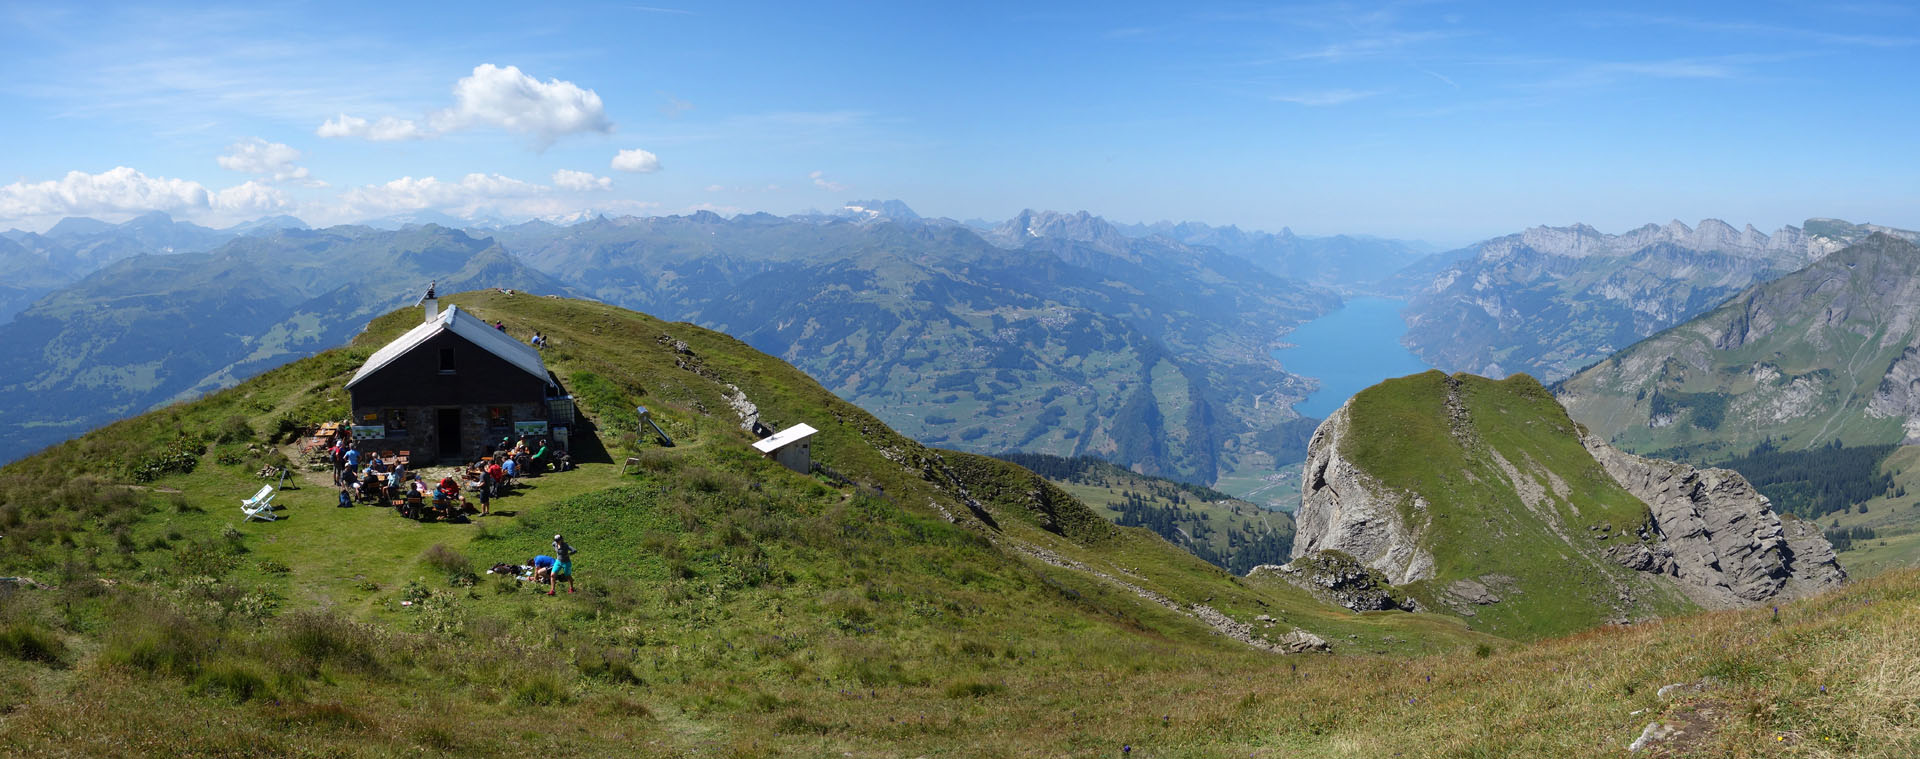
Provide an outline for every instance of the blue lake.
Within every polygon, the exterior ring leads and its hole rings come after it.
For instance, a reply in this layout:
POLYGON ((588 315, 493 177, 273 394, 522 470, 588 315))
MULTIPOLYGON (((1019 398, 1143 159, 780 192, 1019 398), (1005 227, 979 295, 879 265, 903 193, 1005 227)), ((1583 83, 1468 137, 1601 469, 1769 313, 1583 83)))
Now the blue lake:
POLYGON ((1398 343, 1406 328, 1398 312, 1406 305, 1400 300, 1375 297, 1350 298, 1342 308, 1305 324, 1281 339, 1296 346, 1274 351, 1274 355, 1288 372, 1318 379, 1321 388, 1293 408, 1300 413, 1313 418, 1325 418, 1354 394, 1385 379, 1418 373, 1432 368, 1398 343))

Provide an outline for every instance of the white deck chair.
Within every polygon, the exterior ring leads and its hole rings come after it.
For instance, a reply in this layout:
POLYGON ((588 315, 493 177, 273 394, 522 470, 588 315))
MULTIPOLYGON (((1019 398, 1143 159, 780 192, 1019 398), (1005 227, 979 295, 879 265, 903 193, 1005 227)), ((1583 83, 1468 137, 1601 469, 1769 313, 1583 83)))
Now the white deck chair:
POLYGON ((264 485, 252 498, 242 499, 242 509, 245 516, 244 521, 256 520, 265 521, 274 521, 278 517, 273 513, 272 500, 278 491, 271 485, 264 485))

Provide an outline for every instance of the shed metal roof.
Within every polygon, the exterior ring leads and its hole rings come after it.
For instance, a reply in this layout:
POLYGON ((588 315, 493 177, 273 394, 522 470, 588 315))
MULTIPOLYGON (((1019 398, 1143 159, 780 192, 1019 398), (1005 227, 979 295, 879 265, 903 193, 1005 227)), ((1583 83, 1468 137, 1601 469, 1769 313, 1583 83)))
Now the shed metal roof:
POLYGON ((538 378, 544 383, 551 384, 551 378, 538 351, 455 306, 449 306, 433 320, 422 323, 375 352, 347 384, 348 388, 372 375, 401 356, 443 332, 450 331, 538 378))
POLYGON ((771 453, 790 444, 806 438, 816 433, 816 429, 804 423, 801 423, 780 431, 773 435, 752 444, 754 448, 763 453, 771 453))

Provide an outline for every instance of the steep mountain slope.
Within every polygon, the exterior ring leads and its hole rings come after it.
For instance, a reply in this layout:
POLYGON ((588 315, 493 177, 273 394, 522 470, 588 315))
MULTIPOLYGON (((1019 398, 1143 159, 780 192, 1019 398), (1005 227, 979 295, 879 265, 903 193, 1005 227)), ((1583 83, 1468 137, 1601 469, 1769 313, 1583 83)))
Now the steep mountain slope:
POLYGON ((1582 224, 1563 228, 1542 227, 1484 242, 1436 274, 1411 283, 1406 344, 1434 365, 1494 376, 1523 371, 1552 381, 1643 338, 1708 310, 1749 285, 1792 272, 1870 233, 1872 229, 1829 220, 1810 220, 1808 231, 1788 226, 1769 236, 1749 226, 1742 231, 1710 218, 1693 229, 1675 220, 1664 227, 1650 225, 1619 235, 1603 234, 1582 224))
POLYGON ((498 246, 443 228, 418 228, 394 234, 344 226, 324 231, 289 230, 270 235, 239 238, 213 252, 138 256, 120 261, 40 300, 0 333, 0 349, 14 359, 0 369, 0 414, 15 422, 0 434, 0 458, 12 458, 101 424, 172 399, 200 394, 346 339, 370 316, 418 298, 428 280, 439 279, 444 288, 502 286, 564 293, 564 287, 510 259, 498 246))
POLYGON ((1636 344, 1561 383, 1556 391, 1571 413, 1599 435, 1631 451, 1685 449, 1698 458, 1723 459, 1768 440, 1785 449, 1806 448, 1838 441, 1850 445, 1894 443, 1920 434, 1920 352, 1920 248, 1892 235, 1877 234, 1792 274, 1749 289, 1707 313, 1636 344))
POLYGON ((1843 578, 1817 528, 1791 521, 1786 526, 1737 474, 1633 458, 1588 438, 1545 389, 1524 374, 1499 381, 1433 371, 1382 383, 1355 396, 1316 431, 1304 475, 1293 555, 1321 572, 1329 564, 1317 552, 1338 552, 1380 573, 1404 607, 1453 610, 1477 628, 1514 636, 1542 636, 1706 606, 1734 605, 1814 592, 1843 578))
POLYGON ((1145 528, 1214 565, 1243 576, 1259 565, 1285 562, 1290 554, 1294 529, 1290 513, 1268 510, 1209 488, 1138 474, 1093 456, 1069 458, 1045 454, 1005 453, 995 456, 1037 472, 1118 525, 1145 528))
POLYGON ((45 248, 32 248, 10 239, 0 238, 0 270, 8 273, 0 285, 0 324, 7 322, 16 314, 43 296, 73 281, 77 276, 55 264, 45 248))
POLYGON ((920 439, 980 451, 1027 450, 1066 455, 1098 454, 1154 474, 1207 484, 1234 468, 1266 466, 1260 433, 1296 417, 1281 399, 1304 395, 1305 381, 1282 371, 1266 350, 1280 325, 1297 323, 1337 305, 1337 298, 1288 283, 1219 251, 1127 238, 1096 217, 1026 213, 1018 250, 997 247, 969 229, 891 219, 802 221, 757 214, 726 219, 705 212, 686 217, 599 219, 570 227, 530 224, 499 230, 498 239, 532 265, 600 299, 727 331, 810 372, 842 396, 875 410, 891 424, 920 439))

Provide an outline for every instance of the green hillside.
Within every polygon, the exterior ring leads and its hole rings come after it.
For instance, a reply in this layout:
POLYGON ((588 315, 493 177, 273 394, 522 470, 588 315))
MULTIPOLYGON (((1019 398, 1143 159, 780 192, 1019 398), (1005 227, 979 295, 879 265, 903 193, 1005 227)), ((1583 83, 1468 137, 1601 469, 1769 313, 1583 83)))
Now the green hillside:
POLYGON ((943 747, 949 752, 1104 749, 1136 705, 1173 711, 1188 686, 1147 685, 1161 678, 1272 669, 1279 657, 1216 633, 1224 625, 1257 642, 1303 627, 1332 642, 1335 653, 1461 651, 1496 642, 1437 615, 1360 615, 1320 604, 1286 585, 1233 578, 1142 530, 1117 528, 1033 473, 982 456, 930 450, 895 433, 794 370, 723 335, 594 303, 471 293, 446 299, 481 316, 550 335, 548 361, 599 427, 598 443, 579 444, 580 470, 544 476, 469 523, 413 523, 379 507, 336 508, 323 472, 306 471, 278 499, 282 521, 241 523, 237 501, 259 486, 258 470, 285 460, 280 430, 345 414, 344 382, 370 352, 418 320, 411 308, 376 320, 352 345, 287 365, 206 398, 116 423, 0 470, 0 575, 30 577, 39 586, 4 586, 0 742, 9 754, 378 755, 413 752, 817 753, 834 747, 943 747), (728 399, 739 392, 778 427, 805 421, 820 429, 814 455, 847 480, 798 475, 752 454, 728 399), (580 548, 581 593, 553 598, 473 571, 497 562, 522 562, 560 531, 580 548), (630 432, 631 407, 644 402, 680 445, 655 449, 630 432), (1043 705, 1085 701, 1088 721, 1064 717, 1041 738, 1026 715, 1043 705), (1150 692, 1092 699, 1097 682, 1138 682, 1150 692))
POLYGON ((1641 341, 1560 383, 1555 390, 1574 417, 1621 448, 1656 455, 1662 452, 1711 462, 1729 459, 1768 441, 1784 449, 1805 449, 1840 441, 1845 447, 1898 443, 1920 428, 1920 403, 1909 390, 1920 334, 1920 252, 1912 243, 1886 234, 1876 234, 1792 274, 1748 289, 1707 313, 1641 341))
POLYGON ((1146 528, 1208 562, 1241 576, 1262 564, 1283 564, 1289 561, 1294 527, 1289 513, 1264 509, 1213 489, 1135 473, 1104 460, 1091 457, 1070 458, 1038 454, 1009 453, 997 456, 1044 476, 1116 524, 1146 528))

